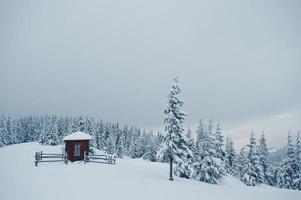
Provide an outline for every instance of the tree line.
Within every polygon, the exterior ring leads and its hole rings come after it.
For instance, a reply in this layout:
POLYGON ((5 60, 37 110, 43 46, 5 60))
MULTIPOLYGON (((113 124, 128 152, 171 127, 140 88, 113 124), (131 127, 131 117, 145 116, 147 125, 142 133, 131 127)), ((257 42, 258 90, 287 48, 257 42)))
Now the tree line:
POLYGON ((91 149, 95 148, 106 151, 107 153, 114 154, 119 158, 123 158, 123 156, 128 156, 132 158, 143 158, 152 161, 156 161, 156 152, 163 139, 163 135, 159 132, 156 134, 151 131, 147 131, 133 126, 129 127, 126 125, 122 127, 117 123, 104 122, 101 120, 98 121, 91 117, 82 116, 76 117, 57 117, 56 115, 36 116, 35 115, 25 116, 14 119, 8 116, 0 115, 0 147, 7 145, 21 143, 32 142, 36 141, 44 145, 56 145, 63 144, 63 137, 77 131, 82 131, 89 134, 93 138, 90 143, 91 149))
POLYGON ((179 97, 181 91, 176 79, 172 84, 172 88, 168 96, 168 102, 167 107, 164 111, 165 117, 165 135, 160 132, 155 133, 131 126, 121 126, 117 123, 104 122, 93 118, 84 116, 72 117, 59 117, 55 115, 48 115, 40 116, 32 115, 19 117, 14 119, 8 116, 0 115, 0 147, 12 144, 38 141, 44 145, 56 145, 63 144, 63 137, 76 131, 84 131, 92 136, 90 147, 106 151, 107 153, 114 154, 119 158, 126 156, 133 158, 141 158, 155 162, 169 162, 173 164, 170 176, 171 180, 173 179, 173 174, 177 176, 190 179, 195 179, 204 182, 215 184, 219 184, 225 175, 230 174, 237 177, 248 186, 256 186, 262 184, 267 184, 276 187, 301 190, 301 143, 300 132, 298 132, 296 142, 293 142, 291 131, 288 135, 286 151, 286 158, 281 162, 280 166, 270 162, 266 138, 263 133, 257 143, 254 132, 250 134, 249 144, 242 148, 240 152, 236 152, 231 137, 225 138, 219 123, 215 124, 210 120, 206 123, 200 119, 197 129, 194 134, 189 128, 185 130, 183 127, 186 115, 182 110, 183 102, 179 97))

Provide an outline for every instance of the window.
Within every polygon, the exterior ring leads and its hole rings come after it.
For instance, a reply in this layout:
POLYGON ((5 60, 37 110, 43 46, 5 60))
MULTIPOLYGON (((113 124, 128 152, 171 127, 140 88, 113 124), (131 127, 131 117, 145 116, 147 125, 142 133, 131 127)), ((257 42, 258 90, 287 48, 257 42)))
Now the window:
POLYGON ((74 156, 80 156, 80 144, 75 144, 74 151, 74 156))

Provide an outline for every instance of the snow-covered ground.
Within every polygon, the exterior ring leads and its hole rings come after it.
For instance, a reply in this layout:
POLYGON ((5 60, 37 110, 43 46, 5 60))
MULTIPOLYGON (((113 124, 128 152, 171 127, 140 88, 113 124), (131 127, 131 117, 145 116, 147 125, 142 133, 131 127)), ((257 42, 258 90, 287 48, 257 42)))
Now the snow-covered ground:
POLYGON ((0 148, 0 200, 42 200, 46 199, 53 200, 70 199, 74 200, 85 199, 105 199, 109 200, 116 199, 142 200, 179 199, 195 200, 205 199, 216 200, 220 199, 227 200, 247 200, 249 199, 276 200, 280 199, 287 200, 301 199, 301 192, 274 188, 266 186, 258 187, 248 187, 244 185, 237 179, 230 176, 224 179, 222 185, 212 185, 193 180, 188 180, 176 177, 174 182, 168 181, 168 164, 154 163, 138 159, 131 159, 127 158, 117 160, 117 165, 112 165, 93 163, 84 164, 81 162, 70 163, 66 165, 63 163, 42 163, 37 167, 34 166, 34 152, 42 150, 45 152, 56 152, 60 153, 62 146, 42 146, 37 143, 24 143, 0 148))

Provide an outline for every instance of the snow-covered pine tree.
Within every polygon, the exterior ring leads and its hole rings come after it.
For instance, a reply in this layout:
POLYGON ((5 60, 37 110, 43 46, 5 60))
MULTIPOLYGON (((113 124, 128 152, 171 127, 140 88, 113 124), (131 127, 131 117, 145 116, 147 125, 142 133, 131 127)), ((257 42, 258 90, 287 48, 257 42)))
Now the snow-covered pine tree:
POLYGON ((117 136, 116 125, 114 124, 111 126, 110 126, 108 134, 109 134, 107 139, 106 142, 106 152, 110 154, 115 154, 116 152, 116 142, 117 136))
POLYGON ((78 118, 77 117, 73 117, 72 120, 71 124, 71 128, 70 132, 73 133, 79 130, 79 125, 78 118))
POLYGON ((278 172, 278 187, 282 188, 291 189, 295 189, 294 179, 295 180, 297 176, 298 167, 296 163, 295 152, 294 146, 292 142, 291 132, 290 130, 288 134, 287 145, 287 158, 283 160, 279 171, 278 172))
POLYGON ((296 145, 296 162, 300 169, 301 171, 301 138, 300 131, 297 132, 296 145))
POLYGON ((5 145, 9 145, 10 143, 10 139, 9 134, 7 128, 7 117, 3 115, 0 115, 0 137, 1 135, 0 142, 0 147, 5 145))
POLYGON ((157 147, 156 141, 154 136, 152 132, 147 134, 146 133, 144 141, 146 142, 146 151, 144 155, 143 154, 143 159, 153 161, 151 162, 155 162, 156 161, 157 147))
MULTIPOLYGON (((26 141, 37 141, 39 140, 39 136, 41 132, 43 125, 43 117, 31 116, 30 115, 29 121, 26 123, 31 123, 28 127, 27 133, 26 136, 26 141)), ((22 129, 24 126, 24 124, 21 124, 22 129)))
POLYGON ((218 157, 223 161, 225 159, 224 142, 223 135, 222 135, 220 123, 217 123, 215 134, 216 140, 216 152, 218 157))
POLYGON ((53 145, 57 145, 59 144, 58 131, 57 117, 52 117, 50 131, 47 135, 47 139, 46 144, 53 145))
POLYGON ((127 156, 131 156, 130 153, 130 148, 132 139, 134 135, 134 128, 132 125, 129 129, 128 126, 125 126, 123 130, 123 131, 125 135, 125 144, 126 154, 127 156))
MULTIPOLYGON (((35 128, 34 117, 32 116, 28 116, 24 117, 21 117, 21 121, 23 129, 23 132, 25 140, 24 142, 30 142, 35 140, 36 138, 36 132, 35 128)), ((46 114, 45 119, 47 116, 46 114)))
POLYGON ((41 132, 40 138, 39 142, 42 144, 51 145, 57 145, 59 144, 58 131, 57 118, 53 116, 54 117, 47 117, 44 123, 44 126, 41 132))
POLYGON ((269 185, 274 185, 273 180, 272 170, 271 161, 269 160, 268 151, 267 147, 266 140, 264 133, 263 132, 259 141, 259 145, 258 150, 259 148, 259 157, 261 166, 263 171, 264 177, 264 182, 269 185))
POLYGON ((45 118, 43 120, 42 126, 43 126, 40 133, 39 138, 39 143, 44 144, 46 143, 46 135, 50 130, 50 121, 49 116, 45 116, 45 118))
POLYGON ((59 143, 62 144, 63 142, 64 127, 64 124, 65 122, 63 118, 59 118, 57 122, 58 132, 59 143))
POLYGON ((220 167, 221 173, 224 174, 225 172, 225 157, 224 142, 224 138, 221 130, 221 126, 220 123, 217 123, 217 125, 215 133, 214 133, 216 141, 216 149, 217 157, 221 160, 220 167))
POLYGON ((97 150, 98 149, 103 149, 104 143, 103 138, 104 126, 102 122, 103 121, 100 121, 96 123, 95 136, 95 141, 97 150))
POLYGON ((231 138, 229 137, 227 137, 225 151, 225 168, 227 172, 231 174, 235 174, 236 164, 236 155, 234 147, 234 144, 231 138))
POLYGON ((18 142, 19 143, 23 143, 25 140, 25 135, 24 137, 22 126, 20 120, 14 120, 13 123, 13 131, 16 137, 16 139, 18 142))
POLYGON ((196 148, 194 153, 196 154, 194 155, 198 155, 199 151, 200 153, 201 148, 202 140, 203 142, 206 136, 205 130, 204 129, 204 125, 202 119, 200 119, 198 127, 196 131, 197 138, 196 141, 196 148))
POLYGON ((13 126, 12 122, 11 117, 7 117, 7 124, 6 126, 8 135, 9 143, 9 144, 13 144, 17 143, 17 139, 16 136, 13 131, 13 126))
POLYGON ((0 147, 5 146, 3 145, 8 145, 9 143, 8 135, 7 126, 7 120, 5 116, 4 115, 0 115, 0 147))
POLYGON ((166 163, 170 162, 170 158, 169 154, 170 155, 168 146, 165 142, 165 138, 163 135, 163 138, 161 142, 160 143, 159 149, 158 149, 156 157, 156 161, 164 163, 166 163))
POLYGON ((194 178, 200 181, 216 184, 219 183, 221 178, 225 171, 223 162, 219 157, 216 151, 216 137, 213 131, 213 121, 211 120, 210 119, 207 131, 203 131, 202 121, 200 119, 200 122, 199 127, 197 131, 198 135, 198 145, 196 149, 196 156, 194 164, 194 168, 193 177, 194 178))
POLYGON ((192 135, 192 130, 191 132, 190 128, 187 129, 186 138, 188 147, 192 150, 193 154, 195 151, 196 147, 195 142, 192 135))
POLYGON ((84 124, 85 124, 84 127, 83 131, 88 134, 92 137, 92 140, 90 142, 90 147, 92 148, 96 148, 95 132, 95 123, 93 118, 91 117, 87 117, 84 124))
POLYGON ((86 123, 86 121, 83 116, 80 116, 77 120, 77 130, 75 131, 82 131, 82 133, 85 129, 86 125, 85 121, 86 123))
POLYGON ((301 144, 300 131, 297 132, 296 145, 296 160, 297 170, 296 174, 297 173, 294 179, 294 188, 300 190, 301 190, 301 144))
MULTIPOLYGON (((161 131, 158 131, 155 137, 155 140, 157 148, 157 153, 159 151, 160 147, 161 147, 165 137, 164 136, 161 131)), ((156 161, 158 161, 157 158, 156 156, 156 161)))
POLYGON ((125 145, 125 138, 124 134, 121 134, 117 140, 116 145, 116 154, 118 158, 123 158, 123 157, 125 154, 124 143, 125 145))
POLYGON ((244 146, 240 151, 239 155, 238 156, 237 162, 235 170, 235 175, 239 177, 240 177, 241 180, 244 175, 244 174, 243 170, 248 163, 249 161, 248 162, 248 157, 247 146, 244 146))
POLYGON ((123 144, 123 149, 125 157, 127 154, 128 156, 128 148, 127 144, 128 146, 128 141, 127 141, 129 136, 128 131, 128 126, 126 125, 122 128, 120 128, 120 134, 123 135, 123 141, 124 139, 123 144))
POLYGON ((280 176, 280 171, 281 167, 279 166, 273 166, 272 172, 273 178, 273 186, 278 187, 279 187, 281 181, 280 176))
POLYGON ((141 145, 140 147, 141 157, 143 157, 147 151, 149 144, 148 145, 150 138, 149 133, 146 133, 146 132, 145 128, 142 132, 142 134, 140 136, 140 141, 141 145))
POLYGON ((251 186, 256 186, 262 183, 264 183, 264 176, 262 168, 260 164, 260 162, 257 150, 256 141, 255 136, 253 131, 252 130, 250 137, 250 142, 248 146, 249 147, 248 160, 247 164, 246 165, 242 170, 242 175, 241 179, 246 185, 251 186))
POLYGON ((189 165, 188 160, 193 157, 193 153, 189 148, 186 139, 183 134, 184 128, 183 130, 183 125, 185 118, 186 114, 182 111, 183 101, 179 97, 181 91, 178 82, 177 78, 175 78, 172 84, 171 90, 168 96, 168 100, 167 107, 164 111, 165 117, 165 126, 166 136, 164 140, 164 144, 162 148, 165 150, 159 152, 167 152, 166 149, 169 154, 170 160, 170 180, 173 180, 172 172, 173 168, 173 163, 175 163, 174 172, 177 176, 186 178, 190 178, 191 170, 189 165))
POLYGON ((58 135, 60 143, 61 144, 63 144, 63 137, 69 134, 70 134, 70 128, 71 130, 69 117, 62 117, 57 120, 58 128, 58 135))
POLYGON ((143 156, 144 152, 142 150, 142 145, 143 147, 142 141, 141 130, 136 128, 134 129, 136 130, 134 130, 131 142, 129 149, 129 153, 132 159, 133 158, 141 158, 143 156))
POLYGON ((129 156, 132 158, 139 158, 140 154, 139 151, 140 147, 140 143, 139 143, 140 141, 138 135, 134 134, 131 139, 131 142, 129 148, 129 156))
POLYGON ((108 148, 109 144, 109 139, 111 127, 112 126, 108 123, 107 122, 104 126, 104 130, 102 135, 102 139, 103 145, 101 147, 102 150, 107 151, 109 147, 108 148))
POLYGON ((161 144, 156 156, 156 160, 159 162, 165 163, 169 163, 170 162, 170 158, 169 154, 170 155, 168 146, 165 141, 166 136, 165 136, 162 143, 161 144))

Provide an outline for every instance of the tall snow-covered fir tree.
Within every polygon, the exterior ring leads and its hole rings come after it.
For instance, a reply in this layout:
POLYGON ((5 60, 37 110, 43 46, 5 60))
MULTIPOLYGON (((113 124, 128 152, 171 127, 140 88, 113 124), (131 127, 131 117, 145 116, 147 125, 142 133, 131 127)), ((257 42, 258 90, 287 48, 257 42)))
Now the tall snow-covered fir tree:
POLYGON ((165 121, 165 126, 166 136, 164 140, 164 143, 160 152, 164 155, 165 152, 168 152, 170 161, 170 180, 173 180, 172 174, 173 167, 173 163, 175 164, 174 168, 174 172, 177 176, 186 178, 190 178, 191 174, 191 169, 189 165, 189 161, 193 156, 191 149, 189 149, 186 139, 183 132, 184 132, 183 125, 186 115, 182 110, 183 102, 179 96, 181 91, 176 77, 172 84, 171 90, 168 96, 167 108, 164 110, 165 118, 164 123, 165 121))
POLYGON ((272 170, 271 162, 268 155, 268 147, 267 149, 266 139, 264 134, 263 132, 259 141, 259 148, 258 146, 260 163, 261 164, 264 176, 264 180, 266 184, 270 185, 274 185, 273 179, 272 170))
POLYGON ((213 122, 211 119, 209 122, 208 128, 205 132, 202 123, 201 119, 200 122, 199 127, 197 131, 198 137, 198 142, 196 150, 196 156, 194 164, 194 167, 193 178, 204 182, 216 184, 219 183, 221 178, 225 171, 223 162, 216 150, 216 137, 213 131, 213 122))
POLYGON ((250 137, 250 142, 248 146, 249 147, 248 158, 247 164, 245 166, 242 170, 242 174, 241 179, 246 185, 251 186, 256 186, 262 183, 264 183, 264 176, 262 168, 260 164, 259 156, 258 155, 255 136, 253 131, 252 130, 250 137))
POLYGON ((221 160, 224 160, 225 156, 224 145, 224 141, 223 137, 224 138, 221 131, 221 127, 220 123, 217 123, 215 134, 216 140, 216 152, 218 156, 221 160))
POLYGON ((278 172, 278 181, 277 183, 278 187, 282 188, 291 189, 295 189, 295 185, 294 182, 297 178, 298 172, 298 166, 296 162, 296 157, 294 146, 292 141, 291 132, 289 132, 288 135, 287 142, 287 146, 286 150, 287 154, 287 158, 283 160, 280 168, 278 172))
POLYGON ((236 155, 234 147, 234 144, 231 138, 229 137, 227 137, 225 149, 225 168, 227 172, 231 174, 235 174, 236 164, 236 155))

